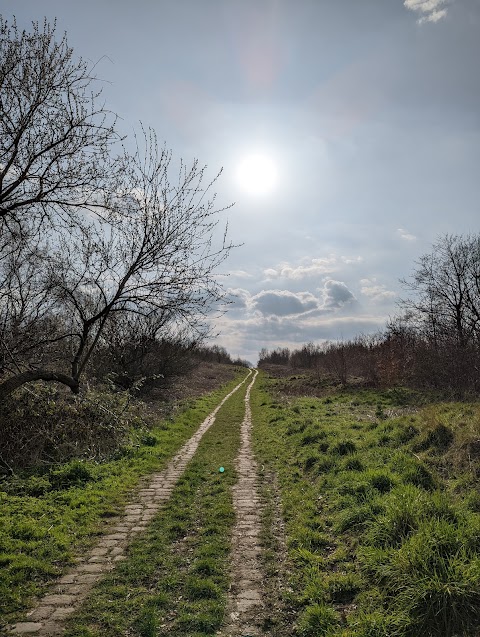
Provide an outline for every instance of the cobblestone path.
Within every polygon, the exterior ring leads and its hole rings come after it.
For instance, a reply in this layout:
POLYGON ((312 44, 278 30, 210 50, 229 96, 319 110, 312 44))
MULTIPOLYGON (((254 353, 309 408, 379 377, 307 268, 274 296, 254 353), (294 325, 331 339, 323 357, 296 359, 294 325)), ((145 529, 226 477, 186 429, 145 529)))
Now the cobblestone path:
POLYGON ((259 637, 263 634, 260 627, 264 605, 262 598, 262 586, 263 576, 259 564, 260 546, 259 542, 260 526, 260 500, 257 489, 257 468, 251 445, 251 426, 250 392, 258 374, 256 370, 245 396, 245 416, 241 426, 241 446, 237 462, 238 481, 233 490, 234 505, 236 513, 236 521, 233 532, 232 545, 231 588, 229 594, 226 625, 218 634, 227 637, 259 637))

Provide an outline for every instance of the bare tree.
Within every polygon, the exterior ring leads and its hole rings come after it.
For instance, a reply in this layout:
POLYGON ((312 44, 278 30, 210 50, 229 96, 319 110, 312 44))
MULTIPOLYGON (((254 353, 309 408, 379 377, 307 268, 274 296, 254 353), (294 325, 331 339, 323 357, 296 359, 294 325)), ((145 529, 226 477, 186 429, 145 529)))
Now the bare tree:
POLYGON ((147 391, 153 388, 166 386, 173 377, 184 375, 197 364, 197 346, 203 335, 193 334, 188 328, 183 328, 174 323, 165 323, 163 314, 145 315, 115 313, 109 320, 102 335, 101 344, 92 355, 89 372, 99 379, 108 379, 118 387, 129 389, 135 386, 138 390, 147 391))
POLYGON ((460 347, 464 347, 480 337, 480 237, 445 235, 434 244, 432 251, 419 259, 411 279, 404 282, 405 286, 414 295, 402 302, 402 306, 409 314, 411 323, 416 321, 419 328, 437 345, 445 338, 450 338, 453 334, 460 347))
POLYGON ((209 194, 216 178, 205 184, 205 169, 194 162, 192 166, 180 165, 176 182, 170 182, 172 154, 164 148, 159 150, 154 132, 148 131, 133 156, 124 153, 116 179, 110 186, 107 209, 104 215, 89 222, 80 220, 68 230, 60 230, 46 262, 48 274, 43 284, 49 288, 44 303, 48 304, 55 300, 55 309, 49 311, 63 327, 71 349, 70 371, 67 375, 64 365, 51 369, 28 365, 27 369, 13 373, 0 386, 1 399, 26 382, 34 380, 54 380, 68 385, 74 392, 78 392, 80 379, 112 316, 121 315, 155 316, 158 324, 177 322, 187 324, 190 330, 202 331, 204 322, 212 310, 220 307, 224 294, 216 275, 217 269, 227 256, 231 247, 226 238, 226 227, 222 230, 218 227, 220 211, 215 205, 215 196, 209 194))
POLYGON ((55 25, 34 23, 30 32, 19 30, 15 22, 8 24, 0 15, 0 220, 9 227, 26 219, 51 217, 60 213, 69 217, 82 208, 95 209, 102 196, 110 146, 118 137, 115 133, 115 118, 100 100, 100 90, 92 68, 82 59, 76 59, 65 35, 60 39, 56 40, 55 25))
POLYGON ((430 253, 422 256, 417 263, 411 279, 404 284, 412 294, 400 304, 406 312, 401 319, 403 330, 389 330, 390 334, 396 337, 389 342, 403 343, 408 353, 408 376, 419 385, 448 389, 455 392, 478 391, 478 374, 480 363, 480 236, 444 235, 437 240, 430 253))
POLYGON ((259 367, 264 366, 267 364, 282 365, 288 365, 290 361, 290 357, 291 353, 288 347, 279 347, 271 351, 265 348, 262 348, 259 354, 259 359, 258 363, 259 367))
POLYGON ((323 364, 328 372, 337 378, 337 379, 343 386, 347 385, 350 362, 347 355, 348 349, 348 344, 339 340, 338 342, 328 342, 324 344, 324 359, 323 364))
POLYGON ((27 360, 40 366, 46 355, 51 362, 53 356, 52 343, 58 343, 66 338, 64 327, 59 320, 58 310, 47 273, 48 254, 45 244, 38 239, 30 242, 18 240, 9 249, 4 251, 3 257, 0 261, 0 375, 10 372, 20 370, 27 360))

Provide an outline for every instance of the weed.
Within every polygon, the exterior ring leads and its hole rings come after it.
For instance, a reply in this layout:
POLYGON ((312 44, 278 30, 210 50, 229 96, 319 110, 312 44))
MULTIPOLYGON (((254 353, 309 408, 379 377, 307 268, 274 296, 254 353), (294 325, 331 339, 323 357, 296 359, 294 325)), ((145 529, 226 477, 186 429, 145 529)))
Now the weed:
POLYGON ((307 427, 307 422, 303 421, 294 421, 290 423, 289 424, 286 429, 286 434, 291 435, 304 432, 307 427))
POLYGON ((399 474, 403 482, 420 487, 431 492, 437 488, 438 483, 434 476, 432 471, 425 466, 425 464, 412 455, 408 455, 402 451, 392 457, 391 466, 393 471, 399 474))
POLYGON ((343 467, 345 470, 356 471, 362 471, 364 467, 359 457, 357 456, 351 456, 344 461, 343 467))
POLYGON ((193 567, 193 571, 202 575, 206 576, 210 576, 215 575, 219 573, 219 565, 212 557, 199 559, 194 563, 193 567))
POLYGON ((86 463, 79 460, 74 460, 60 468, 51 472, 49 476, 49 481, 53 489, 67 489, 73 486, 82 486, 90 482, 95 480, 92 470, 86 463))
POLYGON ((357 451, 357 447, 355 443, 351 440, 345 440, 339 442, 333 446, 332 445, 331 452, 341 456, 355 453, 357 451))
POLYGON ((309 430, 301 437, 300 444, 303 446, 311 445, 318 442, 326 437, 326 433, 321 430, 309 430))
POLYGON ((318 454, 314 454, 316 455, 311 455, 306 458, 304 463, 304 467, 305 471, 310 471, 320 459, 322 457, 318 454))
POLYGON ((154 609, 150 608, 146 608, 142 610, 142 611, 140 616, 135 623, 135 627, 140 637, 155 637, 158 633, 159 625, 157 617, 154 609))
POLYGON ((381 470, 367 470, 365 474, 369 483, 376 489, 381 493, 386 493, 390 491, 394 485, 395 481, 392 475, 388 472, 381 470))
POLYGON ((337 515, 335 529, 341 533, 354 529, 358 529, 360 527, 364 527, 366 523, 376 516, 370 505, 359 505, 361 506, 351 507, 337 515))
POLYGON ((337 604, 342 604, 351 603, 356 595, 362 588, 362 581, 359 575, 355 573, 334 573, 326 578, 326 582, 325 584, 330 601, 337 604))
POLYGON ((201 579, 200 577, 192 576, 187 579, 185 586, 185 589, 187 597, 192 600, 205 599, 218 599, 221 595, 220 589, 218 587, 215 583, 207 579, 201 579))
POLYGON ((298 628, 298 635, 302 637, 326 637, 331 634, 333 629, 337 627, 339 623, 339 616, 332 608, 325 605, 315 604, 307 608, 301 616, 298 628))
POLYGON ((154 435, 150 434, 144 434, 140 439, 140 443, 143 445, 153 447, 160 443, 159 442, 158 438, 154 435))

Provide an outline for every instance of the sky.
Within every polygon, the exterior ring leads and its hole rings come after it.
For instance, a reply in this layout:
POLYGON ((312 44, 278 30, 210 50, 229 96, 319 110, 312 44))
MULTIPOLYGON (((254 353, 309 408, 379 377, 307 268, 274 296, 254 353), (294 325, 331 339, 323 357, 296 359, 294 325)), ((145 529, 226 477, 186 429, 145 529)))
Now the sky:
POLYGON ((480 189, 480 0, 135 0, 0 0, 0 13, 9 20, 15 15, 19 26, 29 28, 32 20, 57 20, 58 33, 66 32, 76 54, 96 64, 96 73, 104 82, 103 96, 109 108, 119 114, 120 129, 129 136, 140 123, 153 127, 175 156, 190 162, 196 157, 212 177, 223 167, 223 173, 215 185, 219 205, 236 204, 227 211, 230 239, 237 245, 219 274, 232 302, 226 314, 216 321, 217 341, 233 355, 255 362, 260 348, 299 347, 304 343, 349 338, 378 331, 398 312, 398 300, 407 294, 399 280, 412 274, 416 261, 443 234, 479 233, 480 189))

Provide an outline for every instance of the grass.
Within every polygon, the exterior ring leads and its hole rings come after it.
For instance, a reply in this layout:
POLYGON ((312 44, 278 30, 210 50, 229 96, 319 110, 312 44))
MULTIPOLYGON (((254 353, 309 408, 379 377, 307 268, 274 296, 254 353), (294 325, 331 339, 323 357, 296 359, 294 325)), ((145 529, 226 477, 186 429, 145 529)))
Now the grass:
POLYGON ((193 402, 190 407, 175 418, 158 423, 138 445, 123 448, 115 459, 102 463, 84 462, 76 460, 53 468, 47 473, 35 475, 18 475, 0 482, 0 623, 16 620, 35 596, 42 595, 49 582, 73 563, 75 556, 88 549, 105 530, 111 518, 120 512, 132 494, 141 477, 163 468, 171 457, 194 432, 219 401, 238 381, 238 377, 227 386, 193 402))
MULTIPOLYGON (((276 381, 263 378, 252 394, 255 450, 264 467, 265 475, 275 474, 280 488, 290 568, 282 598, 292 619, 291 628, 281 635, 343 637, 449 637, 476 635, 480 626, 480 510, 478 460, 480 453, 480 405, 469 403, 428 403, 428 397, 401 389, 384 391, 336 389, 327 395, 325 387, 321 397, 301 397, 297 378, 295 392, 281 393, 287 380, 276 381)), ((269 538, 269 528, 264 528, 264 537, 269 538)))
POLYGON ((244 388, 232 396, 218 413, 215 423, 204 436, 195 455, 173 492, 168 502, 155 518, 145 534, 131 544, 126 559, 98 585, 83 608, 70 619, 66 635, 70 637, 112 637, 124 634, 148 637, 165 633, 174 637, 211 637, 223 623, 229 579, 230 540, 234 517, 231 489, 236 480, 234 465, 240 442, 240 425, 244 415, 244 388), (220 466, 226 467, 224 474, 217 471, 220 466))

